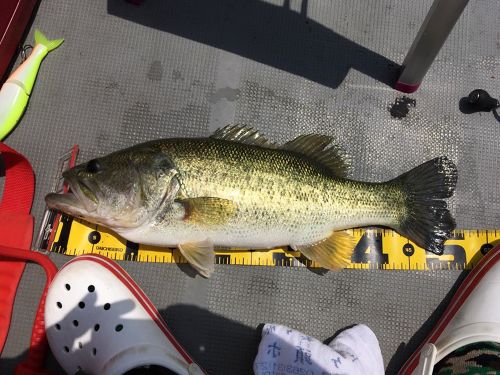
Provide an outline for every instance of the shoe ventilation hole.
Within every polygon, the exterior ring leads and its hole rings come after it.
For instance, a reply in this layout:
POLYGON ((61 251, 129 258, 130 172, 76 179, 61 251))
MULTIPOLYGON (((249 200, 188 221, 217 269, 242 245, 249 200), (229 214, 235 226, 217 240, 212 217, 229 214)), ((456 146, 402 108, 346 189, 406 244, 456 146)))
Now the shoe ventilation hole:
POLYGON ((123 330, 123 326, 122 324, 118 324, 117 326, 116 324, 115 331, 118 332, 119 332, 123 330))
POLYGON ((68 284, 65 284, 66 291, 67 289, 69 291, 71 288, 72 287, 68 284))
POLYGON ((60 324, 56 324, 55 326, 57 330, 60 330, 61 328, 60 324))
POLYGON ((78 342, 78 346, 80 350, 81 348, 82 350, 83 346, 82 342, 78 342))
POLYGON ((94 329, 96 332, 100 329, 100 325, 99 324, 95 324, 94 329))
POLYGON ((68 346, 64 346, 64 351, 67 353, 69 353, 69 347, 68 346))
POLYGON ((109 310, 111 306, 109 303, 105 303, 107 304, 104 304, 104 310, 109 310))
POLYGON ((89 285, 88 287, 88 291, 92 293, 93 292, 95 291, 95 286, 93 285, 89 285))
POLYGON ((78 305, 82 310, 85 306, 85 303, 82 301, 81 302, 80 301, 78 305))
POLYGON ((78 327, 79 323, 77 320, 73 320, 73 325, 76 327, 78 327))
POLYGON ((92 350, 92 355, 95 356, 96 356, 97 352, 97 350, 98 349, 94 348, 92 350))
POLYGON ((57 306, 59 309, 62 308, 62 303, 61 302, 57 302, 57 306))

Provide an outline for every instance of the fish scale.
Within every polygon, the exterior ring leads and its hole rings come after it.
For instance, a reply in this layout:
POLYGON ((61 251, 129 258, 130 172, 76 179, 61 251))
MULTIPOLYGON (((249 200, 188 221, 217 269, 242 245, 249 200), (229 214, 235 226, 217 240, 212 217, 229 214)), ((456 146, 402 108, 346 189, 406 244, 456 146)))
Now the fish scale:
MULTIPOLYGON (((289 235, 295 235, 296 244, 317 242, 325 237, 332 229, 345 228, 356 224, 356 211, 361 219, 373 218, 384 224, 391 224, 382 216, 391 217, 396 216, 398 212, 394 209, 396 196, 386 197, 388 193, 378 184, 360 183, 332 178, 321 173, 321 169, 299 155, 293 153, 213 139, 175 139, 163 141, 158 146, 172 161, 180 172, 178 177, 181 187, 181 196, 218 197, 233 200, 238 208, 236 216, 218 232, 215 227, 210 233, 215 242, 228 246, 225 242, 235 229, 239 238, 246 232, 253 242, 244 246, 256 247, 263 246, 259 241, 259 231, 270 228, 276 231, 276 224, 281 224, 289 235), (303 216, 308 215, 308 223, 304 223, 303 216), (382 199, 389 199, 390 204, 384 204, 382 199), (305 233, 302 238, 297 236, 298 233, 305 233), (315 230, 314 226, 321 226, 320 230, 315 230), (221 241, 215 238, 221 236, 221 241)), ((158 230, 166 232, 174 223, 165 221, 165 228, 160 224, 158 230)), ((275 243, 264 247, 283 245, 275 243)))

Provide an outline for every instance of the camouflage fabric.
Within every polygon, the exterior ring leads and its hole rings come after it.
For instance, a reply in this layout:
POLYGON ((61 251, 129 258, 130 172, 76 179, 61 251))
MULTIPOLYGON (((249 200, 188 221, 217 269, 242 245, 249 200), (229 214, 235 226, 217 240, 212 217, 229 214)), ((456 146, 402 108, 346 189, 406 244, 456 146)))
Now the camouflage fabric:
POLYGON ((500 374, 500 344, 491 342, 478 342, 460 348, 450 354, 438 363, 434 368, 434 375, 456 375, 460 374, 489 375, 496 375, 500 374))

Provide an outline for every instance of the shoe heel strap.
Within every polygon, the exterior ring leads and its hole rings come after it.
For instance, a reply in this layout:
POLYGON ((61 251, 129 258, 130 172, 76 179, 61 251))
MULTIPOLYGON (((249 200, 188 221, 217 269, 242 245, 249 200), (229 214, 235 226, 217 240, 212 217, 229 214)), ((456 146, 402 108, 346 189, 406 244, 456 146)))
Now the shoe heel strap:
POLYGON ((432 375, 433 370, 436 360, 437 353, 437 349, 435 345, 431 343, 427 343, 421 349, 419 362, 412 375, 432 375))

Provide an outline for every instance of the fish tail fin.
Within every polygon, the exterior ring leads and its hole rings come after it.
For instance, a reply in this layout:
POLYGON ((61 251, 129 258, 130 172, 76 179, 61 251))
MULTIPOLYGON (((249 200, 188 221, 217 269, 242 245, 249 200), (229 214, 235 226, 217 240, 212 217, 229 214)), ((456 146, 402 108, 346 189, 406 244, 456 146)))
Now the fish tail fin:
POLYGON ((46 37, 40 30, 36 29, 35 32, 35 43, 38 44, 44 45, 48 50, 48 52, 52 51, 58 47, 63 43, 64 39, 60 39, 48 40, 46 37))
POLYGON ((453 196, 458 176, 455 164, 446 157, 439 157, 426 162, 393 180, 392 182, 398 184, 402 187, 406 197, 406 207, 405 214, 397 230, 421 247, 436 254, 442 254, 444 249, 444 243, 450 236, 456 224, 447 207, 447 203, 444 199, 453 196))

